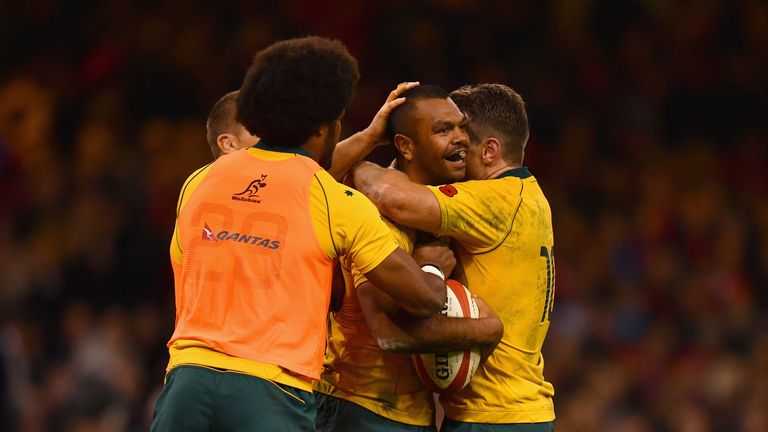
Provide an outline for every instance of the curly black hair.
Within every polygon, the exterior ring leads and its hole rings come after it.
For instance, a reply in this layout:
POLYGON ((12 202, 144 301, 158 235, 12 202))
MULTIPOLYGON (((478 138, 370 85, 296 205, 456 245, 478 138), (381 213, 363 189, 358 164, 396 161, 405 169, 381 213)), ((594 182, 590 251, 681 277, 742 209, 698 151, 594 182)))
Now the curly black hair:
POLYGON ((307 140, 321 125, 330 123, 340 118, 351 100, 359 75, 357 62, 340 41, 315 36, 311 36, 277 42, 257 53, 246 75, 237 100, 237 119, 251 134, 258 135, 268 145, 284 147, 297 147, 303 145, 307 140))
POLYGON ((514 163, 522 163, 525 145, 529 136, 529 124, 524 102, 521 96, 511 88, 503 84, 489 83, 466 85, 450 93, 450 97, 468 118, 468 131, 472 142, 477 142, 490 135, 494 135, 502 141, 504 159, 514 163))

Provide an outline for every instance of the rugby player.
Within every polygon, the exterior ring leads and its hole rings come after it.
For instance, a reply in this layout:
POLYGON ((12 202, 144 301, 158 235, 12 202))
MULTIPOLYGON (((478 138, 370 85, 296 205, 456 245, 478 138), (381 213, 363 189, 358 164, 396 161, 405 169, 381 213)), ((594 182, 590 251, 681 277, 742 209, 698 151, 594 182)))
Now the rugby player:
POLYGON ((168 345, 170 356, 165 386, 155 405, 152 431, 264 430, 303 431, 313 429, 316 411, 311 383, 320 377, 325 346, 325 332, 334 259, 346 256, 365 276, 397 301, 406 312, 418 317, 429 317, 439 312, 445 301, 445 284, 441 278, 425 272, 396 243, 373 205, 361 194, 335 181, 323 168, 329 167, 340 134, 341 120, 359 77, 356 61, 340 42, 315 36, 277 42, 256 54, 237 96, 237 121, 262 141, 244 151, 236 151, 194 172, 181 188, 171 252, 176 292, 176 325, 168 345))
MULTIPOLYGON (((480 346, 491 350, 499 340, 503 331, 500 320, 478 299, 481 309, 481 319, 457 319, 440 316, 425 319, 413 317, 403 311, 392 297, 377 288, 356 270, 353 263, 343 259, 342 264, 346 288, 344 300, 340 310, 331 315, 328 347, 321 381, 316 384, 318 409, 315 431, 434 431, 434 403, 432 392, 419 381, 409 353, 465 350, 480 346)), ((463 179, 465 170, 463 158, 468 139, 464 116, 445 90, 439 87, 422 85, 406 91, 400 95, 407 100, 392 111, 389 120, 388 137, 398 151, 397 167, 413 181, 426 184, 440 184, 463 179)), ((400 247, 409 252, 413 251, 417 231, 387 222, 400 247)), ((420 249, 416 248, 414 258, 421 263, 420 249)))
POLYGON ((451 93, 451 97, 468 118, 469 142, 466 159, 466 181, 434 186, 424 186, 412 181, 402 172, 384 169, 370 163, 361 163, 351 173, 357 188, 371 198, 382 214, 399 224, 452 237, 457 247, 458 263, 454 275, 474 292, 481 296, 498 315, 504 324, 504 335, 498 346, 464 389, 440 398, 446 415, 442 431, 551 431, 554 427, 553 386, 544 379, 544 361, 541 350, 549 326, 555 292, 554 241, 550 206, 536 179, 523 164, 524 149, 530 133, 524 101, 517 92, 502 84, 480 84, 463 87, 451 93))

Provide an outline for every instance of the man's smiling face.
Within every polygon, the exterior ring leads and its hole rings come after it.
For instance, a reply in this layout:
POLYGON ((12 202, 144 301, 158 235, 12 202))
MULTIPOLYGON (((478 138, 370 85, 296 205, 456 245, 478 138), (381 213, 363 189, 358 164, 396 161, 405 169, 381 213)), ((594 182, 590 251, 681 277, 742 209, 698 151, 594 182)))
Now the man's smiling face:
POLYGON ((465 117, 452 100, 448 98, 444 99, 429 98, 416 100, 413 113, 413 136, 409 137, 414 141, 413 156, 413 164, 415 169, 421 171, 423 178, 428 179, 430 184, 436 184, 449 183, 464 180, 466 164, 464 160, 468 143, 468 136, 465 129, 465 117))

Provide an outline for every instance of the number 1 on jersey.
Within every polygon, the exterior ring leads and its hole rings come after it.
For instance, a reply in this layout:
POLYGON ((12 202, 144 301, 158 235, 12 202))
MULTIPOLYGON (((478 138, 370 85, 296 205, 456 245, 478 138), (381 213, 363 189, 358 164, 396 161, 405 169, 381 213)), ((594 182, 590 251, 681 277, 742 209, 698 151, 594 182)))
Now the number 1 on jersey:
POLYGON ((554 298, 554 257, 546 247, 542 245, 541 249, 540 256, 546 259, 546 264, 547 278, 546 287, 545 302, 541 320, 542 323, 545 319, 549 320, 551 316, 552 305, 554 298))

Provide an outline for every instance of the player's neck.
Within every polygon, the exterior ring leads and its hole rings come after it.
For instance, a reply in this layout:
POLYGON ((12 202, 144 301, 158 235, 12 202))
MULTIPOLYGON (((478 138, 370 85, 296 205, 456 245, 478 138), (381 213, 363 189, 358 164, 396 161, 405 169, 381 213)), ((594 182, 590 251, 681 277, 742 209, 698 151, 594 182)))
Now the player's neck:
POLYGON ((516 168, 520 168, 522 166, 519 164, 514 164, 502 163, 488 168, 486 172, 487 174, 483 179, 493 179, 497 177, 506 171, 512 169, 516 168))
POLYGON ((307 153, 309 157, 319 163, 321 160, 324 153, 325 148, 324 147, 325 143, 323 139, 320 139, 315 136, 312 136, 301 146, 307 153))
POLYGON ((417 168, 416 168, 414 164, 407 161, 402 160, 398 160, 397 169, 398 169, 407 175, 407 176, 412 182, 420 184, 431 184, 430 179, 426 174, 417 168))

